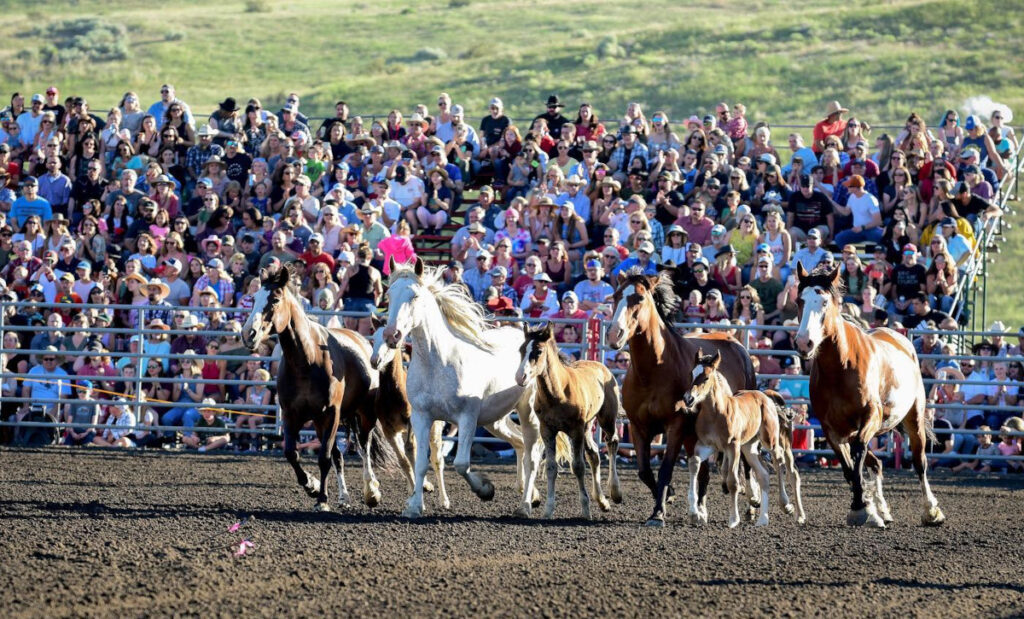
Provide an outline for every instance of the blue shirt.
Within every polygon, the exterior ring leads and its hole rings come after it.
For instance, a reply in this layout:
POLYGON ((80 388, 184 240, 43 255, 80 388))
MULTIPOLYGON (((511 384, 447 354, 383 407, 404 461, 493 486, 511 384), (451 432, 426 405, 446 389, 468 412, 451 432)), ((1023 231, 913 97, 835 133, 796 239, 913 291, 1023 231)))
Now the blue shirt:
POLYGON ((38 191, 39 197, 46 200, 52 205, 66 205, 69 200, 72 188, 72 184, 70 178, 63 174, 58 174, 56 177, 49 174, 45 174, 38 178, 38 191))
MULTIPOLYGON (((37 377, 39 380, 29 379, 26 384, 32 388, 31 395, 32 399, 56 399, 69 397, 71 392, 70 380, 66 371, 58 365, 52 371, 48 371, 40 364, 30 369, 29 374, 37 377)), ((48 408, 55 405, 55 403, 45 403, 44 407, 48 408)))
POLYGON ((561 192, 554 200, 555 204, 562 207, 567 201, 573 204, 575 212, 589 224, 591 221, 591 203, 588 197, 581 191, 574 197, 570 196, 568 192, 561 192))
POLYGON ((801 157, 803 162, 804 167, 803 169, 809 174, 811 168, 819 163, 814 151, 810 148, 806 146, 794 152, 788 164, 782 168, 783 175, 788 175, 792 168, 793 160, 794 157, 801 157))
MULTIPOLYGON (((620 273, 624 273, 635 266, 639 266, 639 262, 638 258, 631 256, 623 261, 613 270, 612 274, 617 275, 620 273)), ((657 266, 652 257, 644 269, 644 275, 657 275, 657 266)))
MULTIPOLYGON (((153 116, 156 122, 157 129, 162 128, 167 107, 171 104, 165 104, 162 100, 158 100, 148 108, 147 113, 153 116)), ((177 99, 173 99, 171 103, 178 103, 183 107, 184 113, 183 117, 186 122, 194 127, 194 119, 191 113, 189 106, 177 99)))
POLYGON ((49 202, 43 198, 39 197, 32 201, 27 200, 24 196, 17 198, 14 202, 11 209, 10 218, 16 221, 20 227, 28 217, 35 215, 39 216, 43 223, 50 221, 53 215, 51 206, 49 202))

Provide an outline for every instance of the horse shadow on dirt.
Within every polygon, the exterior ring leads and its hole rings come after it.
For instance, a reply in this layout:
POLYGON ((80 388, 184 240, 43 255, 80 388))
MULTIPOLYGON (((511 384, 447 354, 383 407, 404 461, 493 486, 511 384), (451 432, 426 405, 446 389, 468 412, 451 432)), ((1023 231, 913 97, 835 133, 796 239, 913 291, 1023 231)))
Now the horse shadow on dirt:
MULTIPOLYGON (((890 586, 913 589, 923 589, 950 592, 979 589, 994 589, 1015 591, 1024 593, 1024 585, 1007 582, 1003 583, 995 582, 957 584, 925 582, 903 578, 883 577, 870 582, 875 585, 890 586)), ((738 586, 746 586, 791 587, 797 589, 802 589, 811 586, 830 588, 859 587, 861 583, 851 582, 834 582, 799 580, 788 581, 774 579, 736 578, 715 579, 691 581, 687 584, 703 587, 738 586)))

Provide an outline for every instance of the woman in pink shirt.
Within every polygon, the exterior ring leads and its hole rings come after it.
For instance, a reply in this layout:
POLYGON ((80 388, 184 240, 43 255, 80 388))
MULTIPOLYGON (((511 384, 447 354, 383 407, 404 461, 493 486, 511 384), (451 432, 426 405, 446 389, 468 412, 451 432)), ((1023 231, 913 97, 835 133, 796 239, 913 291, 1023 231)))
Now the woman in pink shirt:
POLYGON ((405 264, 413 262, 416 256, 411 239, 411 229, 409 223, 403 219, 397 225, 396 234, 385 238, 380 241, 378 248, 383 254, 383 274, 390 275, 390 258, 394 258, 396 264, 405 264))

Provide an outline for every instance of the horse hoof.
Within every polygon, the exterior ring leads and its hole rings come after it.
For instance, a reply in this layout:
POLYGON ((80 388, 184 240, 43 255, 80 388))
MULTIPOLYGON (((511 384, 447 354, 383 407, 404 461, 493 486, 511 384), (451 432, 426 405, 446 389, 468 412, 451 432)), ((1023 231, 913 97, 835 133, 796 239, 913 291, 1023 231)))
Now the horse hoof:
POLYGON ((757 520, 754 524, 755 527, 763 527, 768 525, 769 524, 769 520, 766 516, 765 518, 761 518, 757 520))
POLYGON ((887 525, 893 523, 894 519, 890 512, 887 509, 886 511, 880 512, 883 522, 887 525))
POLYGON ((665 523, 664 519, 660 518, 651 518, 645 522, 645 527, 661 528, 665 528, 665 523))
POLYGON ((378 491, 377 493, 370 493, 364 496, 364 501, 367 507, 373 508, 377 507, 380 503, 381 499, 381 495, 378 491))
POLYGON ((945 516, 941 510, 941 509, 936 506, 929 509, 922 516, 922 524, 926 526, 941 526, 945 521, 945 516))
POLYGON ((806 517, 804 516, 799 516, 797 519, 797 523, 801 525, 805 524, 806 522, 806 517))
POLYGON ((415 519, 419 518, 422 514, 422 510, 417 508, 408 507, 401 513, 402 518, 415 519))
POLYGON ((424 480, 423 485, 423 491, 428 493, 434 491, 434 487, 432 483, 428 481, 424 480))
POLYGON ((317 497, 320 491, 320 482, 315 478, 309 477, 307 482, 304 488, 309 497, 313 498, 317 497))
POLYGON ((586 509, 581 510, 581 518, 588 521, 592 519, 591 514, 589 508, 588 508, 586 509))
POLYGON ((323 502, 321 503, 317 503, 314 507, 314 512, 331 512, 331 507, 327 503, 323 502))
POLYGON ((539 508, 542 503, 542 501, 539 496, 534 498, 531 502, 531 507, 534 508, 539 508))
POLYGON ((351 504, 350 498, 348 494, 344 494, 339 496, 338 501, 338 505, 342 508, 348 508, 351 504))
POLYGON ((728 528, 732 529, 735 528, 740 524, 740 519, 735 519, 737 520, 730 520, 728 524, 728 528))
POLYGON ((492 482, 486 479, 484 479, 477 493, 478 497, 483 501, 489 501, 493 499, 495 492, 495 488, 492 482))
POLYGON ((598 504, 600 508, 604 513, 610 511, 610 504, 606 498, 602 497, 598 499, 598 504))
POLYGON ((785 505, 783 509, 786 514, 790 514, 790 515, 794 513, 795 509, 794 505, 791 503, 785 505))
MULTIPOLYGON (((530 518, 532 515, 532 509, 527 506, 520 506, 514 513, 515 516, 519 518, 530 518)), ((545 517, 550 517, 546 512, 545 517)))
POLYGON ((698 526, 702 524, 702 520, 699 513, 690 513, 689 515, 691 524, 698 526))
POLYGON ((668 491, 666 499, 666 503, 671 504, 675 503, 676 494, 673 486, 669 485, 668 487, 668 491))
POLYGON ((618 488, 613 488, 610 494, 611 501, 616 504, 622 504, 622 495, 618 488))
POLYGON ((852 510, 848 513, 847 524, 851 526, 864 526, 876 528, 885 528, 885 524, 881 517, 875 512, 864 509, 852 510))

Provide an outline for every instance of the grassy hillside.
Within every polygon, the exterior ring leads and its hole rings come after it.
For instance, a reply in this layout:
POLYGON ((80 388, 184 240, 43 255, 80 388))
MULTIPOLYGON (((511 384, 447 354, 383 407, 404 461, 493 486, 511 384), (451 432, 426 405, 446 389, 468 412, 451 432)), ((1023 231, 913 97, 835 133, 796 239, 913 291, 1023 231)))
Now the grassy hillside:
MULTIPOLYGON (((873 125, 900 124, 911 109, 933 121, 948 107, 962 109, 967 98, 983 94, 1024 114, 1024 0, 961 2, 957 0, 866 0, 856 3, 801 0, 707 0, 695 4, 654 0, 639 5, 601 0, 524 0, 516 2, 473 0, 377 1, 317 0, 249 0, 214 3, 185 0, 162 4, 135 0, 42 1, 29 4, 0 0, 5 19, 0 24, 0 94, 40 92, 53 82, 65 93, 84 94, 97 110, 115 104, 126 89, 139 92, 145 105, 156 99, 160 83, 172 82, 197 112, 211 111, 224 96, 259 96, 269 108, 278 105, 290 89, 303 93, 302 111, 310 115, 333 114, 333 101, 344 97, 358 114, 383 113, 395 106, 407 113, 416 102, 431 105, 438 92, 449 91, 471 117, 483 114, 490 96, 501 95, 513 117, 529 117, 541 111, 547 95, 556 92, 570 104, 590 100, 605 119, 620 116, 630 100, 642 101, 646 109, 663 109, 674 119, 710 110, 720 100, 746 103, 751 120, 768 119, 777 124, 812 125, 828 101, 837 98, 873 125)), ((989 300, 999 315, 1018 324, 1024 314, 1011 283, 1000 283, 989 300)), ((1000 278, 1021 260, 1010 246, 993 267, 1000 278)))

